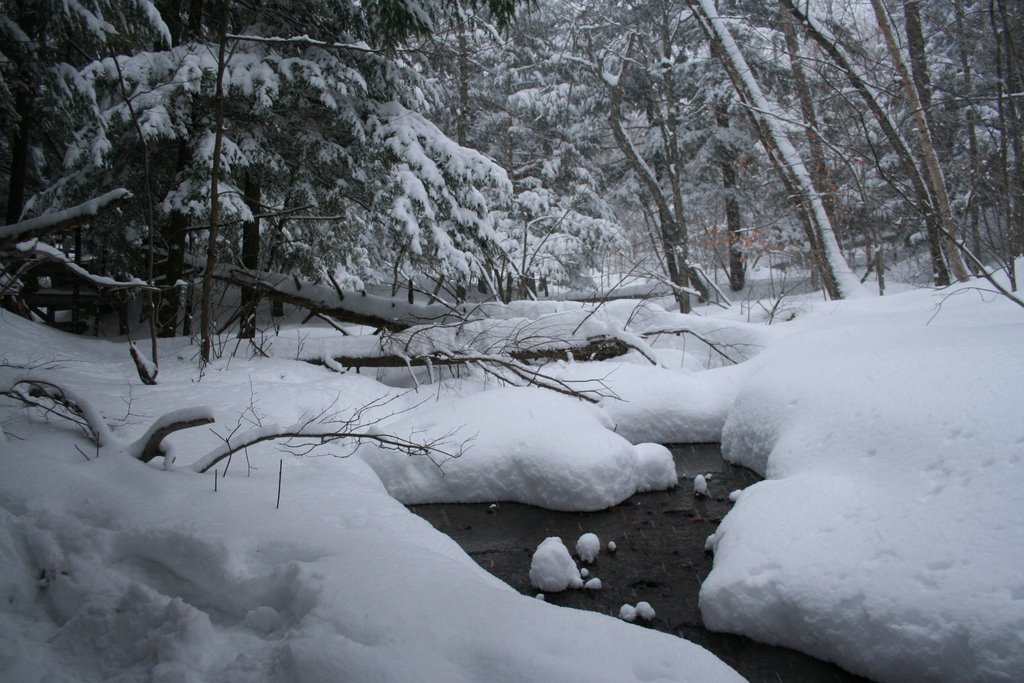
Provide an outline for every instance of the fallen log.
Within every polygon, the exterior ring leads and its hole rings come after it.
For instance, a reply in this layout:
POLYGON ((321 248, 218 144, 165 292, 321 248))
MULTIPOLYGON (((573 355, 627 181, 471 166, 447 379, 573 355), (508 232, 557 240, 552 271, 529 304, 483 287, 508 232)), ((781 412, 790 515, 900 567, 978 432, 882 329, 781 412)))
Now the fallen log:
POLYGON ((303 280, 293 275, 231 267, 218 270, 213 276, 220 281, 240 287, 256 290, 263 296, 305 309, 317 315, 327 316, 341 322, 368 326, 392 332, 399 331, 418 325, 464 321, 472 318, 472 307, 464 306, 453 307, 441 303, 429 304, 410 304, 402 300, 369 294, 364 291, 344 290, 335 283, 330 287, 303 280))
MULTIPOLYGON (((570 358, 591 361, 605 360, 623 355, 634 348, 623 340, 613 337, 594 337, 577 344, 570 344, 532 349, 518 349, 499 354, 487 354, 471 352, 458 352, 440 351, 428 354, 406 355, 395 353, 382 353, 378 355, 332 355, 330 359, 334 364, 347 368, 384 368, 436 366, 449 366, 475 362, 489 362, 511 360, 524 364, 542 362, 564 361, 570 358)), ((322 359, 308 359, 315 364, 323 364, 322 359)))

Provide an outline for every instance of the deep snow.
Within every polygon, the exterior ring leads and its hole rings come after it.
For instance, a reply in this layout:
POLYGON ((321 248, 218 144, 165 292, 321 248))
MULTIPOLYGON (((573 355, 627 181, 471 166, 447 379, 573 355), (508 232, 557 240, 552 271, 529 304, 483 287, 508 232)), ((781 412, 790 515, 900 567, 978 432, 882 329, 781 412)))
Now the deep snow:
MULTIPOLYGON (((880 680, 1024 680, 1024 503, 1018 494, 1024 484, 1024 357, 1024 317, 1016 307, 971 286, 836 303, 798 301, 796 320, 768 326, 743 322, 737 309, 696 317, 618 303, 600 308, 593 324, 646 336, 647 349, 608 362, 553 362, 545 370, 566 380, 599 382, 616 394, 593 407, 542 390, 505 388, 469 375, 408 391, 365 375, 339 374, 294 360, 304 343, 314 346, 333 333, 287 329, 273 346, 274 359, 221 359, 201 373, 186 341, 161 342, 160 385, 144 388, 135 377, 126 344, 71 337, 0 313, 0 346, 6 366, 27 365, 74 390, 111 424, 112 444, 97 454, 73 426, 0 399, 4 469, 0 487, 0 678, 15 680, 242 680, 738 680, 719 660, 690 643, 600 615, 564 610, 512 592, 395 500, 519 500, 561 509, 590 509, 614 504, 639 489, 674 485, 675 471, 662 447, 637 441, 722 441, 726 457, 762 472, 768 479, 745 489, 711 540, 716 563, 700 594, 707 625, 797 648, 880 680), (375 401, 362 417, 376 429, 424 438, 448 434, 466 449, 455 459, 415 457, 342 442, 297 456, 263 443, 233 457, 226 477, 195 474, 187 467, 221 444, 228 432, 299 422, 329 407, 342 418, 375 401), (176 433, 168 439, 177 469, 130 460, 125 452, 161 414, 185 408, 215 417, 217 424, 176 433), (278 464, 283 459, 281 510, 275 509, 278 464)), ((0 366, 0 383, 25 371, 0 366)))

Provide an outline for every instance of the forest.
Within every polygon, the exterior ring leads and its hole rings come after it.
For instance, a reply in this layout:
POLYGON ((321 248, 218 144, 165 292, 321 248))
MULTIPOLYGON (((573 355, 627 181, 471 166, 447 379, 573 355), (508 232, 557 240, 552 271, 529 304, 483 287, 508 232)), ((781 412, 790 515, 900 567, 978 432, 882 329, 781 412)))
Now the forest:
POLYGON ((0 680, 777 681, 761 650, 715 645, 718 632, 804 653, 854 680, 1014 681, 1024 679, 1024 501, 1024 435, 1017 412, 1024 403, 1024 275, 1024 4, 1002 0, 5 0, 0 15, 0 551, 0 680), (614 564, 646 549, 622 530, 619 547, 531 537, 532 559, 509 577, 482 562, 488 552, 417 518, 417 505, 473 505, 497 521, 505 503, 580 515, 650 504, 652 491, 684 499, 666 512, 712 526, 692 558, 679 549, 671 568, 698 573, 691 617, 631 585, 624 596, 614 564), (717 461, 681 461, 680 446, 714 444, 717 461))

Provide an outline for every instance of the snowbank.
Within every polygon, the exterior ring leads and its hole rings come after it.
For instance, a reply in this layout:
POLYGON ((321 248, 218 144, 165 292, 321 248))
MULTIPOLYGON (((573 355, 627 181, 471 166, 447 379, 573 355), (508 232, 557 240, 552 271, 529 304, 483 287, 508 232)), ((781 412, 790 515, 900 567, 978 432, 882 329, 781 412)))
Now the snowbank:
POLYGON ((742 388, 724 428, 723 445, 727 458, 762 472, 770 479, 745 490, 714 536, 715 566, 701 590, 701 607, 707 626, 803 650, 879 681, 1007 681, 1024 679, 1024 503, 1019 494, 1024 485, 1024 358, 1020 353, 1024 319, 999 301, 978 306, 962 300, 946 302, 934 322, 931 296, 908 295, 828 313, 751 362, 754 372, 742 388))
MULTIPOLYGON (((168 472, 115 453, 96 455, 76 429, 53 419, 48 423, 0 397, 3 473, 0 477, 0 680, 106 681, 424 681, 737 681, 741 678, 704 649, 675 637, 627 625, 607 616, 555 607, 516 593, 478 567, 456 544, 393 500, 371 468, 340 445, 295 458, 265 443, 236 456, 226 476, 198 475, 183 469, 168 472), (279 459, 284 459, 280 509, 276 509, 279 459)), ((66 336, 0 312, 0 344, 9 363, 31 363, 93 404, 111 424, 118 439, 130 444, 161 413, 186 407, 213 406, 219 430, 269 419, 286 424, 326 408, 343 413, 381 396, 394 400, 365 416, 373 420, 420 402, 423 395, 401 395, 365 377, 336 375, 307 364, 268 359, 214 363, 200 376, 184 341, 162 343, 160 385, 144 389, 135 377, 127 345, 66 336)), ((203 428, 175 432, 168 440, 184 466, 220 442, 216 435, 203 428)), ((597 468, 637 462, 636 449, 601 427, 606 452, 594 461, 597 468)), ((598 410, 570 411, 563 418, 598 420, 598 410)), ((574 462, 582 478, 592 481, 585 462, 574 462)), ((540 398, 537 409, 553 409, 540 398)))
POLYGON ((403 436, 425 439, 440 438, 455 428, 459 430, 448 440, 453 443, 466 442, 465 451, 458 457, 443 460, 411 457, 371 446, 360 449, 360 456, 377 472, 393 496, 405 503, 514 501, 559 510, 595 510, 611 507, 639 491, 664 489, 676 484, 676 473, 671 454, 663 447, 651 443, 635 447, 608 428, 607 420, 597 408, 552 392, 522 388, 492 389, 462 398, 443 399, 382 425, 380 429, 403 436))
POLYGON ((724 367, 699 373, 683 373, 650 366, 621 364, 607 378, 616 393, 616 398, 603 399, 600 405, 615 424, 616 432, 632 442, 651 441, 662 443, 704 443, 720 441, 723 427, 742 379, 748 373, 746 364, 724 367))

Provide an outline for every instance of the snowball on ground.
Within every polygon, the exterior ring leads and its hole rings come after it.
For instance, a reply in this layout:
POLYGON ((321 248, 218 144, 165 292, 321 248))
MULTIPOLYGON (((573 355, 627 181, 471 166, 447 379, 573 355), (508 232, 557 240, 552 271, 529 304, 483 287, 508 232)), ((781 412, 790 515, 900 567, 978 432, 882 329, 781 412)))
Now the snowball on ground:
POLYGON ((1024 502, 1019 494, 1024 486, 1024 356, 1019 352, 1024 326, 1019 310, 998 298, 983 303, 967 292, 939 301, 930 293, 885 297, 885 301, 829 304, 829 314, 794 326, 795 333, 749 363, 754 372, 739 394, 724 430, 723 445, 727 458, 767 474, 769 480, 748 487, 716 532, 714 568, 701 589, 700 606, 707 626, 802 650, 876 680, 1005 681, 1024 679, 1024 502))
POLYGON ((586 581, 583 588, 590 590, 600 590, 604 587, 600 578, 595 577, 586 581))
POLYGON ((580 573, 580 576, 584 579, 588 577, 590 573, 588 568, 587 570, 586 566, 579 569, 580 573))
POLYGON ((634 606, 627 604, 623 604, 620 608, 618 618, 628 622, 634 622, 637 617, 637 611, 634 606))
POLYGON ((537 548, 532 556, 529 574, 530 581, 533 586, 547 592, 559 592, 571 588, 580 588, 583 584, 580 573, 568 550, 560 538, 556 537, 547 537, 537 548))
POLYGON ((596 559, 600 551, 601 544, 597 535, 593 533, 585 533, 579 537, 575 547, 580 560, 587 563, 593 563, 596 559))
POLYGON ((731 502, 735 503, 739 499, 742 494, 742 490, 738 489, 730 492, 728 497, 731 502))
POLYGON ((459 429, 449 440, 452 448, 468 440, 463 454, 449 459, 414 457, 369 446, 360 449, 360 456, 374 468, 392 494, 404 503, 514 501, 559 510, 597 510, 615 505, 639 490, 663 489, 676 484, 674 464, 668 449, 647 445, 637 448, 609 429, 610 423, 599 408, 549 391, 515 388, 489 390, 463 398, 445 398, 378 427, 379 430, 422 440, 438 438, 459 429))
POLYGON ((656 613, 652 606, 647 601, 641 601, 636 604, 636 612, 637 616, 644 620, 649 621, 654 619, 656 613))
POLYGON ((615 553, 617 550, 617 544, 613 541, 609 541, 607 544, 607 548, 610 553, 615 553))

